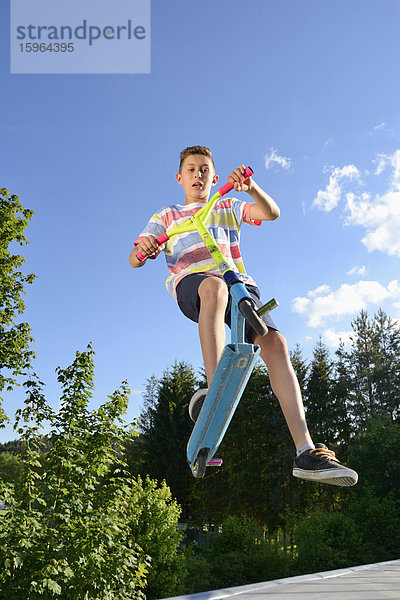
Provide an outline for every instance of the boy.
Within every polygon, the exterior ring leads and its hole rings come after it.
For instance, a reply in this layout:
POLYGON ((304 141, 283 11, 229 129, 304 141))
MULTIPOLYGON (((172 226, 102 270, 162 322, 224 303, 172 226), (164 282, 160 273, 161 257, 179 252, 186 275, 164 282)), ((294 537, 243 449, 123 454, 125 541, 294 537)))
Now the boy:
MULTIPOLYGON (((185 197, 185 206, 177 204, 163 208, 151 218, 144 230, 137 239, 129 259, 131 266, 135 268, 143 266, 148 258, 155 259, 163 249, 170 275, 166 282, 167 290, 175 297, 182 312, 189 318, 198 323, 200 340, 208 384, 210 385, 225 344, 225 322, 230 326, 230 300, 227 287, 216 266, 196 231, 173 236, 166 247, 157 245, 156 238, 196 212, 208 201, 212 187, 218 182, 211 151, 204 146, 191 146, 181 152, 179 171, 176 176, 177 182, 182 186, 185 197), (136 256, 138 252, 147 257, 142 263, 136 256)), ((272 388, 280 404, 296 448, 293 475, 300 478, 342 486, 351 486, 357 483, 358 476, 356 472, 340 464, 333 451, 328 450, 324 444, 314 446, 307 427, 299 384, 289 358, 286 341, 268 314, 263 317, 269 332, 264 336, 257 335, 250 327, 246 326, 246 341, 261 346, 260 355, 268 369, 272 388)), ((226 257, 228 263, 247 287, 257 307, 261 306, 260 295, 256 284, 245 271, 239 248, 239 233, 242 222, 255 225, 257 221, 272 221, 279 217, 280 211, 275 201, 250 178, 244 183, 244 165, 239 165, 228 178, 237 192, 246 192, 252 201, 243 201, 232 198, 223 198, 217 202, 207 226, 226 257)), ((208 390, 198 390, 189 404, 189 413, 192 420, 196 420, 208 390)))

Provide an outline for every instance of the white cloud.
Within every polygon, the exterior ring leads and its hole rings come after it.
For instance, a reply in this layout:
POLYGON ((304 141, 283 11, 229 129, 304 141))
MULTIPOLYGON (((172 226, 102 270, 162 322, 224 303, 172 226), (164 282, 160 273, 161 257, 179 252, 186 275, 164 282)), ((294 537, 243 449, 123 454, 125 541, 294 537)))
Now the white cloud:
MULTIPOLYGON (((357 188, 345 194, 344 212, 346 213, 345 225, 358 226, 365 228, 366 233, 362 240, 369 252, 377 250, 392 256, 400 257, 400 148, 391 155, 379 154, 374 162, 378 163, 374 175, 380 178, 385 169, 390 168, 389 180, 386 184, 386 192, 374 195, 366 191, 360 192, 357 188)), ((331 168, 329 182, 324 190, 319 190, 313 204, 323 211, 328 212, 335 208, 343 198, 343 183, 345 179, 351 184, 361 184, 360 172, 355 165, 348 165, 342 168, 331 168)), ((369 172, 365 170, 363 176, 370 176, 369 172)))
POLYGON ((338 348, 341 342, 346 346, 350 346, 352 341, 350 338, 352 335, 353 339, 355 335, 353 331, 344 331, 336 332, 333 328, 329 328, 324 331, 322 335, 322 338, 326 345, 330 347, 338 348))
POLYGON ((328 294, 331 290, 330 286, 326 285, 328 284, 324 284, 313 290, 310 290, 307 295, 312 298, 326 294, 328 294))
POLYGON ((396 151, 395 151, 392 156, 388 157, 390 158, 390 163, 393 168, 392 188, 398 191, 400 190, 400 149, 396 151))
POLYGON ((359 267, 357 266, 352 267, 347 273, 347 275, 358 275, 363 276, 365 275, 367 271, 366 266, 359 267))
POLYGON ((388 190, 381 195, 377 195, 373 198, 367 192, 360 195, 353 193, 347 194, 346 210, 348 214, 345 224, 363 226, 366 230, 366 234, 362 241, 367 248, 369 252, 376 250, 392 255, 400 257, 400 150, 397 150, 393 155, 389 156, 380 155, 376 174, 380 175, 386 166, 391 165, 392 172, 388 190))
POLYGON ((382 154, 378 154, 377 159, 372 162, 378 163, 375 172, 376 175, 380 175, 383 171, 390 163, 390 156, 382 154))
POLYGON ((388 127, 386 123, 385 122, 381 122, 373 127, 372 130, 369 131, 369 135, 373 135, 382 132, 389 135, 393 136, 394 132, 392 128, 388 127))
POLYGON ((379 163, 374 174, 380 175, 387 166, 393 167, 393 174, 391 184, 397 191, 400 187, 400 150, 396 150, 392 155, 378 154, 377 158, 374 162, 379 163))
POLYGON ((311 327, 319 327, 329 318, 339 319, 347 315, 352 315, 357 313, 361 310, 367 308, 368 304, 379 305, 387 299, 400 299, 400 286, 398 280, 394 280, 386 287, 376 281, 360 281, 351 285, 347 284, 343 284, 335 291, 331 291, 327 285, 325 294, 315 293, 326 286, 322 286, 308 293, 308 297, 298 297, 293 300, 292 305, 292 310, 297 313, 304 316, 308 319, 307 325, 311 327))
POLYGON ((313 202, 313 205, 327 212, 329 212, 336 207, 341 199, 342 189, 342 183, 343 179, 358 180, 360 179, 360 173, 355 165, 347 165, 342 168, 335 167, 331 169, 331 172, 328 184, 324 190, 319 190, 316 197, 313 202))
POLYGON ((291 159, 287 157, 280 156, 274 148, 270 148, 272 149, 266 154, 265 159, 265 165, 266 169, 269 169, 273 163, 277 164, 284 169, 289 169, 291 165, 291 159))

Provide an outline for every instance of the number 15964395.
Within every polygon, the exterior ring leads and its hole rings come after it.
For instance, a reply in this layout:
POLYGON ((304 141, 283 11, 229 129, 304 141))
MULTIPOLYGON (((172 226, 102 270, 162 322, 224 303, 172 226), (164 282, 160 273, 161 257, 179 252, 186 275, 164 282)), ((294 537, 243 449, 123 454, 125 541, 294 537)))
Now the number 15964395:
POLYGON ((60 43, 56 42, 48 43, 31 43, 28 42, 19 44, 20 52, 30 53, 31 52, 56 52, 54 53, 63 52, 61 53, 70 52, 68 53, 74 52, 74 44, 70 42, 71 43, 60 43))

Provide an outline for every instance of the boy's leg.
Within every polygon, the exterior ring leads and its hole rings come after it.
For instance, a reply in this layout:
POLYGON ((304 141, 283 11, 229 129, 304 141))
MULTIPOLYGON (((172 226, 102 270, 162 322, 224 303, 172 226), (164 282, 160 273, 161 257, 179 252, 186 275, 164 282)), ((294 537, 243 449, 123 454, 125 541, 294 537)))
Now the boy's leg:
POLYGON ((341 486, 354 486, 359 478, 356 472, 342 465, 336 457, 334 452, 330 450, 323 444, 316 444, 315 449, 310 436, 306 422, 300 388, 288 354, 286 340, 278 331, 270 329, 266 336, 255 336, 254 343, 261 345, 261 355, 268 369, 272 388, 279 401, 287 423, 298 453, 294 463, 293 475, 299 478, 324 483, 341 486))
POLYGON ((198 288, 198 294, 200 298, 200 309, 198 322, 199 326, 199 333, 204 363, 207 377, 208 385, 210 385, 220 358, 225 346, 226 337, 224 319, 229 296, 227 287, 224 281, 218 277, 208 277, 201 282, 198 288))
POLYGON ((270 378, 272 390, 278 399, 297 451, 298 450, 308 445, 313 448, 312 440, 309 433, 306 421, 301 393, 298 381, 290 360, 285 338, 276 330, 270 329, 266 336, 260 336, 256 335, 253 343, 258 344, 261 348, 260 355, 267 366, 270 378))

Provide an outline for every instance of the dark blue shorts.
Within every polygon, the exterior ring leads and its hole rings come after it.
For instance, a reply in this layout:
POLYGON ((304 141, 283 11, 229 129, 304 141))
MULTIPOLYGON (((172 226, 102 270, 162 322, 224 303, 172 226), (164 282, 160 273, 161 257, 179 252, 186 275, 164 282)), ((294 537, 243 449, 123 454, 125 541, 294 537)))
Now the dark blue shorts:
MULTIPOLYGON (((207 277, 216 277, 215 275, 204 273, 196 273, 185 276, 179 283, 176 290, 178 304, 183 314, 194 322, 198 322, 200 307, 200 298, 198 294, 198 288, 202 281, 207 277)), ((255 286, 245 284, 255 304, 256 308, 262 307, 259 289, 255 286)), ((261 318, 266 324, 269 329, 279 330, 268 313, 265 313, 261 318)), ((254 337, 254 331, 246 322, 245 327, 245 340, 252 344, 254 337)), ((230 328, 231 320, 231 298, 230 294, 225 315, 225 322, 230 328)))

